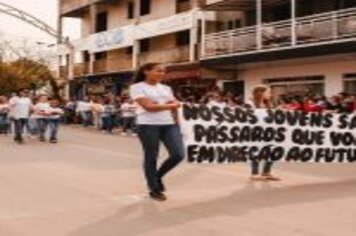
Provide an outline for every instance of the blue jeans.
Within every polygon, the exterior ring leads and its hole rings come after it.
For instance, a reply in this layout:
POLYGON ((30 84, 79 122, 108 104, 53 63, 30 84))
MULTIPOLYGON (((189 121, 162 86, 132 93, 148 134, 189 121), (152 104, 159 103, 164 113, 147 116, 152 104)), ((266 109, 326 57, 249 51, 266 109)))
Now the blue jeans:
POLYGON ((18 141, 23 141, 23 135, 22 137, 24 130, 25 126, 29 125, 28 124, 28 119, 26 118, 21 118, 17 119, 14 119, 15 129, 15 140, 18 141))
POLYGON ((48 119, 46 118, 38 118, 37 121, 37 125, 39 133, 39 135, 40 139, 44 139, 48 124, 48 119))
POLYGON ((58 119, 49 119, 48 122, 49 129, 50 135, 50 140, 57 140, 58 129, 59 127, 60 120, 58 119))
POLYGON ((163 178, 166 174, 181 162, 184 158, 185 154, 183 141, 179 126, 175 125, 138 125, 138 135, 143 148, 144 156, 144 170, 147 183, 148 187, 150 191, 155 191, 159 190, 159 186, 158 181, 163 178), (169 155, 169 159, 165 160, 159 169, 157 169, 157 161, 159 153, 159 148, 161 141, 168 151, 169 155))

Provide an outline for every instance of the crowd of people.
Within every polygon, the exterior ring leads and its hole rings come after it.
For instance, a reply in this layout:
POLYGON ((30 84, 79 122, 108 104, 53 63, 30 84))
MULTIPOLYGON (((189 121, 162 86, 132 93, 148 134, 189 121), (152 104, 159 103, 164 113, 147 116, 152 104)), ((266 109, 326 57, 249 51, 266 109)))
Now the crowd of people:
MULTIPOLYGON (((59 123, 68 124, 79 124, 85 127, 93 127, 104 132, 112 134, 115 129, 123 136, 129 135, 136 136, 136 117, 137 107, 132 99, 128 95, 116 96, 111 93, 86 97, 82 99, 72 99, 68 101, 60 101, 57 99, 52 99, 45 95, 33 96, 28 90, 24 90, 18 93, 14 93, 10 96, 0 96, 0 132, 5 134, 12 133, 17 134, 16 138, 19 142, 23 142, 22 134, 26 131, 31 137, 38 135, 40 140, 45 140, 44 135, 48 129, 52 134, 49 141, 55 142, 59 123), (62 109, 53 115, 46 114, 52 109, 62 109), (15 122, 17 115, 20 120, 15 122)), ((322 112, 351 113, 356 111, 356 94, 340 93, 329 98, 317 95, 301 96, 282 96, 277 99, 270 99, 269 108, 308 112, 322 112)), ((225 93, 221 92, 218 87, 212 87, 204 94, 184 94, 176 93, 175 96, 179 101, 187 103, 202 104, 209 106, 246 106, 243 97, 229 92, 225 93)))
POLYGON ((60 106, 61 104, 59 100, 54 98, 50 98, 46 95, 42 94, 34 98, 31 98, 29 90, 23 90, 18 93, 13 93, 9 98, 5 96, 0 96, 0 132, 5 134, 13 133, 14 141, 21 144, 24 143, 24 135, 25 131, 32 138, 37 136, 42 143, 48 140, 52 143, 57 143, 58 139, 57 138, 58 128, 62 117, 64 113, 63 109, 60 106))

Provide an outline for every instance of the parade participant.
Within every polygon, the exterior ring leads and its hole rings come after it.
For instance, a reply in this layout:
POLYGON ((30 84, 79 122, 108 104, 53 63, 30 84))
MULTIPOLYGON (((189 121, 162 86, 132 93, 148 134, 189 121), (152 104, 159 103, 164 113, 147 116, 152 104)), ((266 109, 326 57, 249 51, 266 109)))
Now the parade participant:
POLYGON ((94 126, 99 130, 103 127, 102 122, 101 112, 103 111, 103 103, 102 98, 98 96, 99 97, 95 97, 91 103, 92 112, 93 116, 94 126))
POLYGON ((86 127, 90 126, 92 123, 92 108, 88 98, 84 98, 84 99, 77 102, 76 108, 76 112, 80 115, 81 121, 83 126, 86 127))
POLYGON ((162 181, 163 177, 183 160, 184 156, 184 147, 181 133, 173 114, 180 107, 180 103, 176 100, 170 87, 162 84, 161 81, 165 75, 165 69, 159 63, 148 63, 140 68, 136 76, 136 83, 130 87, 130 93, 131 97, 137 104, 137 117, 138 135, 143 148, 144 156, 144 169, 150 197, 155 200, 162 201, 166 200, 166 196, 163 192, 165 191, 165 187, 162 181), (157 161, 159 153, 159 147, 162 142, 167 149, 170 157, 157 169, 157 161))
POLYGON ((133 133, 134 133, 135 119, 135 114, 136 116, 135 110, 136 112, 136 107, 134 103, 131 99, 126 98, 123 102, 121 106, 122 119, 123 123, 123 128, 122 135, 126 135, 128 133, 125 133, 129 130, 133 133))
MULTIPOLYGON (((269 87, 262 85, 257 85, 252 91, 252 95, 249 101, 247 101, 246 106, 247 108, 252 109, 267 109, 272 108, 272 104, 271 97, 272 99, 271 90, 269 87)), ((278 181, 281 179, 277 177, 272 175, 271 172, 273 164, 273 162, 269 161, 264 162, 262 172, 260 170, 260 162, 256 161, 251 161, 251 175, 250 179, 253 180, 265 180, 278 181)))
POLYGON ((49 108, 47 113, 48 117, 48 124, 50 136, 50 143, 57 143, 58 141, 57 137, 60 120, 61 117, 64 113, 63 108, 62 110, 59 106, 60 102, 56 99, 51 99, 50 102, 50 108, 49 108))
POLYGON ((10 104, 14 104, 14 103, 19 97, 17 93, 15 92, 13 92, 10 97, 9 101, 8 102, 10 109, 9 114, 8 112, 8 116, 10 124, 10 129, 9 127, 10 133, 14 133, 15 129, 15 126, 13 113, 13 109, 11 109, 10 104))
POLYGON ((111 134, 112 133, 115 126, 115 122, 117 110, 115 104, 113 100, 108 97, 106 98, 105 98, 102 106, 101 119, 102 117, 103 130, 111 134))
POLYGON ((47 132, 48 120, 48 111, 50 107, 50 104, 49 104, 47 95, 41 95, 40 97, 39 95, 38 102, 33 107, 33 111, 32 118, 36 120, 37 125, 39 134, 39 140, 42 142, 46 141, 45 136, 46 130, 47 132))
POLYGON ((24 128, 28 123, 29 118, 32 107, 32 102, 29 97, 29 92, 28 90, 25 90, 21 91, 18 98, 17 99, 13 99, 10 103, 10 111, 13 116, 14 120, 15 128, 15 135, 14 140, 19 143, 23 143, 24 142, 23 137, 24 128))
POLYGON ((8 116, 10 108, 8 102, 7 103, 7 98, 4 96, 0 96, 0 133, 7 134, 9 130, 9 123, 8 116))

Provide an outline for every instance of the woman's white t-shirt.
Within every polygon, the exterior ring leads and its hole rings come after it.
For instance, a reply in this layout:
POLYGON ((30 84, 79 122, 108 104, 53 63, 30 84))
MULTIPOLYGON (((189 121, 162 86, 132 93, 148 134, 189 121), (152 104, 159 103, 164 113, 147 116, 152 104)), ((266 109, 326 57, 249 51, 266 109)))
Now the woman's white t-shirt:
MULTIPOLYGON (((145 98, 149 99, 153 102, 162 105, 175 100, 173 93, 171 88, 165 85, 161 84, 151 85, 145 82, 140 82, 135 84, 130 87, 130 97, 134 100, 141 98, 145 98)), ((175 124, 175 122, 171 111, 150 112, 146 110, 138 104, 137 104, 136 116, 137 114, 137 124, 142 125, 168 125, 175 124)))

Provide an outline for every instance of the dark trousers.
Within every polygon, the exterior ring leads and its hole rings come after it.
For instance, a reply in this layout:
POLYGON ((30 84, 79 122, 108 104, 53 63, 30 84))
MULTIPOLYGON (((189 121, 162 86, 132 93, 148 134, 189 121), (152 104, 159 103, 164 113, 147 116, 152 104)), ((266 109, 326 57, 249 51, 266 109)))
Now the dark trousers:
POLYGON ((53 140, 57 140, 58 129, 59 127, 60 119, 50 119, 48 120, 48 124, 50 135, 50 140, 55 141, 53 140))
POLYGON ((23 134, 25 126, 29 125, 28 124, 28 118, 17 118, 19 119, 14 119, 15 129, 15 140, 18 141, 22 141, 23 139, 23 134))
POLYGON ((109 116, 104 116, 102 117, 103 125, 103 130, 108 131, 106 132, 112 133, 113 130, 115 126, 115 119, 116 119, 115 115, 107 115, 109 116))
MULTIPOLYGON (((265 161, 264 163, 263 161, 262 175, 267 175, 271 173, 272 165, 273 167, 273 162, 269 161, 265 161)), ((260 165, 261 163, 257 161, 252 161, 251 164, 251 173, 252 175, 256 175, 260 174, 260 165)))
POLYGON ((138 125, 138 135, 143 148, 144 156, 144 170, 147 183, 148 187, 150 191, 156 191, 159 189, 158 180, 162 178, 171 170, 181 162, 184 158, 184 148, 182 136, 179 127, 176 125, 138 125), (159 148, 161 141, 168 151, 169 155, 169 159, 165 160, 159 169, 157 169, 157 161, 159 153, 159 148))
POLYGON ((40 139, 44 139, 45 138, 45 134, 47 130, 48 123, 48 119, 46 118, 38 118, 37 121, 37 125, 39 133, 39 135, 40 139))
POLYGON ((127 130, 129 130, 133 132, 135 132, 135 117, 124 117, 122 118, 123 124, 123 132, 127 132, 127 130))

